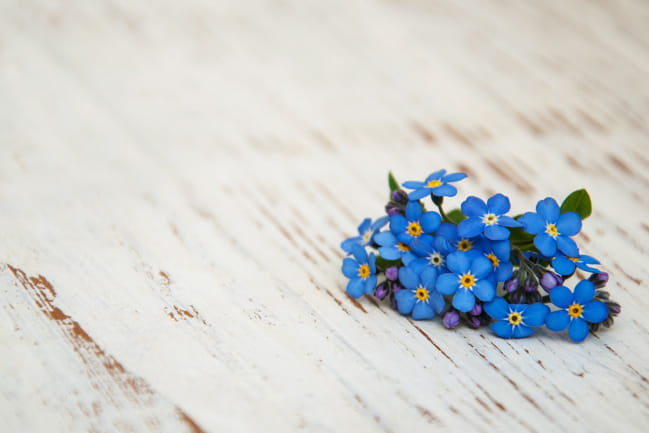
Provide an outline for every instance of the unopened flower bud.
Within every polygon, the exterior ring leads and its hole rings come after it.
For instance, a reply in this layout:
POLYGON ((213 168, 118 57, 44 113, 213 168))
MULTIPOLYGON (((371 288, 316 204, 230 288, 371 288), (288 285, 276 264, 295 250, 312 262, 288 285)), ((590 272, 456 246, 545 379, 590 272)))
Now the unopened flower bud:
POLYGON ((390 267, 385 270, 385 275, 388 280, 393 281, 397 280, 398 278, 398 271, 399 271, 398 267, 394 266, 390 267))
POLYGON ((481 314, 482 312, 482 307, 480 304, 476 303, 473 308, 469 313, 471 315, 477 316, 481 314))
POLYGON ((504 284, 504 289, 509 293, 511 293, 515 291, 518 287, 518 279, 514 278, 507 280, 504 284))
POLYGON ((374 292, 374 296, 379 299, 381 300, 385 298, 388 294, 389 293, 389 289, 388 282, 387 281, 377 285, 374 292))
POLYGON ((564 279, 559 275, 553 272, 547 272, 542 275, 541 281, 541 285, 546 291, 550 292, 554 288, 562 284, 564 279))
POLYGON ((607 283, 609 279, 609 274, 605 272, 599 272, 591 275, 588 280, 592 282, 595 286, 597 288, 603 288, 607 283))
POLYGON ((459 325, 460 319, 458 312, 451 310, 444 314, 443 318, 443 322, 444 326, 448 329, 453 329, 459 325))

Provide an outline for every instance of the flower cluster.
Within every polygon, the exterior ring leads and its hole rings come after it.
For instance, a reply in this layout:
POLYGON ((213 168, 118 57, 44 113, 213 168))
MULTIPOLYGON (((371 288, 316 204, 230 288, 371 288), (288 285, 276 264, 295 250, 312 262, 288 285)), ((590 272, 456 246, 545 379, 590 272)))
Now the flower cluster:
POLYGON ((503 338, 522 338, 532 335, 536 328, 544 327, 551 331, 565 331, 573 341, 580 342, 601 326, 610 327, 621 310, 620 305, 610 299, 610 294, 602 289, 608 281, 608 274, 596 268, 599 263, 595 258, 582 254, 574 238, 581 231, 582 221, 591 214, 591 201, 584 189, 573 192, 559 205, 553 197, 540 200, 533 212, 510 216, 510 199, 499 192, 486 200, 473 196, 466 197, 459 208, 446 213, 443 206, 444 199, 458 194, 455 183, 466 178, 466 174, 438 170, 422 181, 407 181, 400 186, 393 176, 389 175, 390 197, 385 207, 386 214, 375 220, 364 219, 358 228, 359 235, 343 241, 341 247, 347 255, 343 260, 342 273, 348 278, 347 293, 354 298, 370 295, 387 302, 402 314, 417 320, 430 319, 440 316, 445 327, 451 329, 462 323, 474 329, 489 325, 496 335, 503 338), (573 291, 563 284, 575 274, 580 278, 573 291), (432 203, 424 202, 429 196, 432 203))

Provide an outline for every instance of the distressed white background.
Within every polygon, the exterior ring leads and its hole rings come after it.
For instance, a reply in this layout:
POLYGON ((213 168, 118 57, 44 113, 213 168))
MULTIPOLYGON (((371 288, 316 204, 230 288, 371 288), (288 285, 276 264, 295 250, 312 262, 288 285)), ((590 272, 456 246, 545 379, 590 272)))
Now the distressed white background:
POLYGON ((613 2, 423 1, 233 1, 0 1, 0 419, 6 432, 70 431, 311 432, 528 431, 532 432, 643 431, 649 421, 648 291, 649 195, 649 3, 640 0, 613 2), (401 180, 418 179, 441 167, 471 174, 460 186, 460 195, 504 193, 511 197, 515 213, 532 209, 537 200, 587 186, 596 206, 579 239, 584 252, 598 257, 612 277, 609 288, 624 310, 615 326, 577 346, 562 335, 540 332, 537 338, 511 342, 495 338, 488 329, 446 331, 438 321, 415 323, 368 299, 353 301, 345 295, 338 245, 365 216, 379 216, 386 198, 386 173, 391 168, 401 180))

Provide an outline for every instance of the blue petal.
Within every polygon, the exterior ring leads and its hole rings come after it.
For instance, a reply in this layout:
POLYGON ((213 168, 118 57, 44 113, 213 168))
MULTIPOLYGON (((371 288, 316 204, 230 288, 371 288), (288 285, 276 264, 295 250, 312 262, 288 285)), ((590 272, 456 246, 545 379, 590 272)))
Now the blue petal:
POLYGON ((411 290, 401 290, 395 294, 395 298, 397 303, 397 307, 400 313, 406 315, 411 313, 417 299, 411 290))
POLYGON ((343 241, 340 246, 343 251, 347 253, 351 253, 352 247, 355 244, 361 244, 362 240, 363 239, 359 236, 355 237, 349 238, 343 241))
POLYGON ((511 338, 512 334, 512 327, 508 321, 504 320, 499 320, 493 323, 492 323, 490 327, 496 335, 502 338, 511 338))
POLYGON ((525 231, 531 234, 538 234, 544 231, 545 227, 545 223, 542 217, 535 213, 529 212, 520 217, 518 221, 522 223, 524 227, 525 231))
POLYGON ((412 311, 412 319, 418 320, 431 319, 435 317, 435 312, 433 308, 429 303, 423 302, 419 302, 415 304, 415 305, 412 311))
POLYGON ((537 213, 549 223, 555 223, 559 217, 560 213, 560 209, 557 203, 554 199, 550 198, 545 198, 537 203, 536 209, 537 213))
POLYGON ((417 181, 407 181, 403 183, 402 186, 408 189, 417 189, 425 185, 425 182, 417 181))
POLYGON ((592 300, 595 294, 595 288, 594 284, 590 281, 586 280, 581 280, 576 286, 574 292, 574 302, 584 305, 592 300))
POLYGON ((449 223, 442 223, 436 232, 436 235, 444 237, 447 240, 452 240, 457 238, 457 226, 453 224, 449 223))
POLYGON ((361 235, 365 233, 370 227, 371 223, 371 219, 369 218, 365 218, 358 227, 358 231, 361 235))
POLYGON ((586 321, 580 318, 576 318, 571 322, 568 333, 571 339, 576 342, 580 342, 586 339, 587 335, 588 335, 589 329, 588 325, 586 321))
POLYGON ((550 298, 553 304, 560 308, 568 308, 573 302, 573 295, 571 291, 567 287, 563 286, 556 286, 550 293, 550 298))
POLYGON ((536 327, 541 326, 545 323, 545 320, 550 310, 548 306, 542 303, 536 303, 528 306, 525 310, 523 314, 523 322, 528 326, 532 326, 536 327))
POLYGON ((463 274, 468 271, 470 266, 470 262, 467 256, 463 253, 458 251, 452 253, 447 256, 447 265, 450 270, 458 274, 463 274))
POLYGON ((482 217, 487 211, 487 206, 482 199, 474 196, 469 196, 461 205, 461 209, 464 214, 469 217, 482 217))
POLYGON ((378 233, 374 236, 374 241, 378 244, 382 246, 392 246, 396 245, 397 241, 397 239, 393 234, 393 233, 386 231, 378 233))
POLYGON ((510 209, 510 200, 502 194, 498 193, 488 199, 487 204, 488 209, 490 213, 494 213, 496 215, 501 215, 507 213, 510 209))
POLYGON ((441 181, 445 183, 452 182, 456 182, 465 179, 467 176, 467 174, 458 172, 459 173, 454 173, 446 175, 441 178, 441 181))
POLYGON ((582 221, 580 217, 577 213, 573 212, 567 212, 559 216, 556 226, 559 232, 563 235, 572 236, 577 234, 581 229, 582 225, 582 221))
POLYGON ((474 295, 478 297, 481 301, 485 302, 489 302, 493 300, 496 293, 495 287, 491 281, 487 280, 479 280, 474 284, 473 291, 474 295))
POLYGON ((510 256, 510 250, 511 252, 510 244, 509 240, 503 240, 501 241, 492 242, 492 248, 494 253, 498 259, 502 261, 505 260, 509 260, 510 256))
POLYGON ((356 259, 359 264, 366 263, 367 263, 368 259, 368 256, 366 251, 364 247, 360 245, 353 245, 352 248, 352 254, 356 259))
POLYGON ((484 278, 493 270, 493 266, 491 261, 485 257, 479 256, 474 259, 471 264, 470 268, 473 275, 478 279, 484 278))
POLYGON ((491 225, 485 227, 484 233, 486 238, 496 241, 508 239, 510 235, 510 231, 506 228, 502 226, 498 225, 491 225))
POLYGON ((412 269, 407 267, 403 267, 399 269, 399 279, 403 286, 407 288, 412 290, 416 289, 419 284, 419 278, 412 269))
POLYGON ((405 211, 406 217, 408 221, 419 221, 422 215, 422 207, 419 201, 409 201, 406 207, 405 211))
POLYGON ((574 271, 576 266, 575 262, 564 256, 560 256, 555 258, 552 262, 552 266, 557 273, 564 276, 571 275, 574 271))
POLYGON ((457 291, 454 296, 452 303, 454 307, 458 310, 462 312, 467 312, 473 309, 475 302, 475 296, 469 291, 463 288, 457 291))
POLYGON ((428 175, 426 179, 425 178, 425 183, 427 183, 431 181, 432 180, 439 180, 445 175, 446 171, 445 169, 440 169, 428 175))
POLYGON ((556 243, 558 249, 566 255, 571 257, 575 257, 579 256, 579 250, 577 245, 573 239, 563 235, 557 236, 556 243))
POLYGON ((401 252, 398 248, 390 246, 391 247, 380 247, 378 250, 381 257, 387 260, 396 260, 400 258, 401 258, 402 253, 401 252))
POLYGON ((441 275, 437 278, 436 285, 437 290, 442 294, 449 295, 455 293, 459 286, 458 274, 453 273, 446 273, 441 275))
POLYGON ((524 325, 519 325, 514 327, 513 332, 513 338, 525 338, 533 334, 534 330, 524 325))
POLYGON ((393 234, 397 235, 405 231, 408 225, 408 221, 404 216, 400 215, 393 215, 390 220, 390 228, 393 234))
POLYGON ((342 267, 342 271, 345 277, 350 278, 354 278, 358 277, 358 272, 359 266, 357 262, 351 258, 348 257, 343 260, 342 267))
POLYGON ((513 272, 513 266, 511 262, 505 262, 507 263, 502 263, 496 268, 495 273, 496 281, 503 282, 507 280, 512 276, 513 272))
POLYGON ((577 263, 577 266, 581 269, 588 272, 595 273, 599 272, 599 270, 583 263, 577 263))
POLYGON ((386 225, 390 218, 388 216, 384 216, 379 218, 371 225, 371 230, 374 232, 386 225))
POLYGON ((371 274, 375 274, 376 272, 376 256, 372 251, 369 255, 368 259, 368 263, 370 268, 371 274))
POLYGON ((439 292, 435 290, 436 291, 431 291, 429 294, 429 301, 433 308, 437 313, 440 313, 445 307, 445 302, 444 298, 439 292))
POLYGON ((434 289, 437 277, 437 272, 435 268, 431 266, 426 266, 421 273, 420 279, 425 289, 430 290, 434 289))
POLYGON ((454 197, 457 193, 457 189, 455 186, 448 184, 443 184, 443 185, 436 187, 432 189, 432 193, 437 196, 450 197, 454 197))
POLYGON ((354 298, 360 298, 364 293, 364 288, 365 282, 360 278, 351 279, 347 285, 347 293, 354 298))
POLYGON ((499 320, 503 319, 507 317, 509 313, 509 304, 501 297, 495 297, 491 302, 484 304, 484 308, 488 315, 494 319, 499 320))
POLYGON ((591 256, 586 255, 582 255, 581 254, 580 259, 583 263, 592 264, 600 264, 600 262, 598 260, 591 256))
POLYGON ((365 286, 365 294, 372 294, 374 291, 376 287, 377 283, 377 277, 376 275, 372 275, 366 279, 365 286))
POLYGON ((498 217, 498 223, 503 226, 510 227, 521 227, 524 225, 523 224, 516 220, 508 216, 502 215, 498 217))
POLYGON ((425 187, 421 187, 409 193, 408 196, 409 200, 418 200, 429 195, 434 190, 431 188, 425 187))
POLYGON ((554 256, 556 252, 556 241, 549 235, 545 233, 542 233, 537 235, 534 239, 534 244, 541 253, 542 254, 548 257, 554 256))
POLYGON ((608 316, 608 309, 606 305, 602 302, 598 301, 594 301, 588 303, 584 306, 582 318, 588 322, 595 323, 599 323, 605 320, 608 316))
POLYGON ((425 233, 431 233, 435 231, 439 226, 441 222, 441 217, 438 213, 433 211, 430 211, 423 214, 420 221, 422 228, 425 233))
POLYGON ((484 227, 484 223, 482 222, 481 218, 477 217, 470 217, 458 223, 457 230, 459 236, 465 238, 469 238, 477 236, 482 233, 484 227))
POLYGON ((562 331, 567 327, 570 322, 570 317, 565 310, 557 310, 549 313, 546 317, 546 324, 547 328, 553 331, 562 331))

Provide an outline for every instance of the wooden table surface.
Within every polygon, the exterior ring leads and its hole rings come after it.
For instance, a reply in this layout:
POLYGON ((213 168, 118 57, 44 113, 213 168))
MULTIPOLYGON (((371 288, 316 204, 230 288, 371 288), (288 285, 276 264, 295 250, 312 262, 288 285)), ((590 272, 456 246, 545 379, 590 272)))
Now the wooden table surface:
POLYGON ((427 1, 423 0, 179 2, 1 0, 0 5, 0 412, 4 432, 421 432, 425 431, 642 432, 649 421, 649 219, 649 1, 427 1), (468 195, 508 194, 515 213, 529 210, 546 195, 561 198, 574 189, 588 187, 595 209, 578 239, 584 252, 599 258, 612 277, 608 287, 624 308, 614 327, 575 345, 564 335, 541 331, 538 337, 514 342, 496 338, 489 329, 447 331, 439 321, 414 322, 369 299, 353 300, 346 296, 339 246, 365 216, 379 217, 386 198, 386 172, 391 169, 402 180, 422 178, 439 167, 469 173, 452 205, 468 195))

